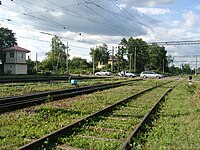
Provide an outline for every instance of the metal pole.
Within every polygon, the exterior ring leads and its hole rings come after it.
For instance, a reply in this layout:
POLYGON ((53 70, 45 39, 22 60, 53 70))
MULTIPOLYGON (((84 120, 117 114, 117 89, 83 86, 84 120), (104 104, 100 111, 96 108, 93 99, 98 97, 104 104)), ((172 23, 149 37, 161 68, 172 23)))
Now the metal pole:
POLYGON ((164 72, 164 64, 165 62, 163 57, 163 59, 163 74, 164 72))
POLYGON ((69 46, 68 45, 68 41, 67 44, 66 51, 67 49, 66 56, 66 73, 68 73, 68 50, 69 46))
POLYGON ((93 76, 95 73, 95 49, 93 47, 93 76))
POLYGON ((112 46, 112 56, 111 54, 112 59, 111 70, 112 73, 113 71, 113 67, 114 59, 113 61, 114 57, 114 46, 112 46))
POLYGON ((38 53, 36 53, 36 73, 38 70, 38 65, 37 61, 38 53))
POLYGON ((16 44, 15 55, 15 74, 17 74, 17 56, 18 46, 16 44))
POLYGON ((119 51, 120 47, 118 45, 118 58, 117 62, 118 60, 118 65, 117 72, 119 72, 120 62, 120 54, 119 56, 120 49, 119 51))
POLYGON ((196 58, 196 64, 195 75, 197 75, 198 68, 197 67, 197 55, 196 58))
POLYGON ((54 56, 55 46, 56 42, 55 44, 55 39, 53 37, 53 41, 52 52, 52 72, 54 72, 54 56))
POLYGON ((134 53, 135 51, 134 56, 134 73, 136 73, 136 48, 135 46, 135 50, 134 53))
POLYGON ((129 64, 130 62, 129 67, 129 72, 131 72, 132 63, 131 65, 132 61, 132 54, 130 52, 129 60, 130 60, 129 64))

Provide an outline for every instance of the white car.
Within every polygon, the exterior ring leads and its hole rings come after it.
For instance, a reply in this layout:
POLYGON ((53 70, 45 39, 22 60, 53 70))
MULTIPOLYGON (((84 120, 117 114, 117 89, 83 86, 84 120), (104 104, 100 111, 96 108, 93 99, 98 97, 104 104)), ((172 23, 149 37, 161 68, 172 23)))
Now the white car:
POLYGON ((122 71, 118 73, 119 76, 130 77, 136 77, 137 75, 133 73, 126 71, 122 71))
POLYGON ((163 77, 163 75, 155 73, 156 72, 148 71, 143 71, 140 75, 141 78, 158 78, 159 79, 163 77))
POLYGON ((111 74, 111 72, 109 71, 105 71, 107 70, 104 71, 96 72, 95 75, 104 76, 110 76, 111 74))

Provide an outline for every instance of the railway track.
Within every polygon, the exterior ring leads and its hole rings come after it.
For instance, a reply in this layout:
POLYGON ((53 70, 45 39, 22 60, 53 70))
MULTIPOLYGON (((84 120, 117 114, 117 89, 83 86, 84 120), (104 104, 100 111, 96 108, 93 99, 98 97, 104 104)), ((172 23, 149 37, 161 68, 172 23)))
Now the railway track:
MULTIPOLYGON (((46 101, 53 101, 65 98, 76 96, 81 94, 85 94, 90 93, 101 90, 103 90, 120 86, 123 86, 124 84, 128 84, 130 81, 118 82, 111 84, 104 84, 91 86, 87 86, 76 88, 72 88, 65 90, 60 90, 44 92, 32 94, 21 95, 19 96, 15 96, 0 98, 0 113, 2 113, 31 106, 43 103, 46 101)), ((134 81, 138 81, 136 80, 131 80, 134 81)))
POLYGON ((0 77, 0 83, 12 83, 25 82, 23 83, 30 82, 42 82, 57 81, 64 81, 68 80, 70 79, 68 78, 81 80, 86 79, 94 79, 107 78, 109 77, 99 77, 93 76, 95 77, 83 76, 68 75, 58 76, 49 76, 45 75, 43 76, 38 76, 22 77, 18 76, 8 77, 0 77))
POLYGON ((147 122, 149 118, 155 111, 159 104, 164 98, 166 94, 170 92, 173 88, 171 86, 171 82, 170 81, 160 85, 159 85, 146 89, 131 96, 116 103, 93 114, 81 119, 78 121, 62 128, 56 131, 30 143, 19 148, 21 150, 44 148, 67 149, 78 149, 78 147, 86 149, 129 149, 133 144, 133 139, 137 136, 139 131, 147 122), (154 94, 153 100, 145 100, 149 98, 149 93, 154 94), (139 104, 142 107, 138 107, 139 104), (54 144, 58 142, 60 144, 54 144), (166 87, 167 84, 170 84, 166 87), (159 92, 160 94, 156 93, 159 92))

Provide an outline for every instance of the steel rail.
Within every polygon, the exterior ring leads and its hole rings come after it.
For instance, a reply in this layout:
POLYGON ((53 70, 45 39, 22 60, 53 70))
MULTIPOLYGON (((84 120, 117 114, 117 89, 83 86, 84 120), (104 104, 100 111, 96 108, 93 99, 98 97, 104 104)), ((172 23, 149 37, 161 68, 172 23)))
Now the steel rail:
MULTIPOLYGON (((26 83, 24 82, 40 82, 55 81, 65 81, 69 80, 69 78, 69 76, 62 76, 58 77, 54 76, 45 76, 41 77, 35 76, 36 77, 32 76, 34 77, 29 77, 25 78, 24 76, 24 78, 18 77, 0 77, 0 83, 9 83, 13 82, 12 83, 22 82, 26 83)), ((85 79, 94 79, 107 78, 109 77, 95 77, 79 76, 71 76, 70 78, 72 79, 76 79, 80 80, 85 79)), ((111 78, 110 76, 109 78, 111 78)))
POLYGON ((127 150, 132 148, 132 144, 135 137, 136 138, 140 130, 142 130, 142 128, 146 123, 147 125, 148 119, 149 121, 150 116, 156 113, 156 110, 160 104, 164 99, 165 96, 170 92, 171 92, 174 87, 171 87, 167 89, 167 90, 161 97, 152 107, 145 115, 140 122, 133 131, 124 142, 119 149, 122 150, 127 150))
POLYGON ((72 134, 75 128, 79 128, 83 126, 88 120, 94 119, 94 118, 108 113, 115 109, 118 106, 123 105, 123 104, 128 102, 132 99, 144 93, 149 91, 166 84, 172 81, 169 81, 163 84, 157 85, 153 87, 146 89, 124 99, 118 102, 103 109, 95 113, 77 121, 76 122, 66 126, 58 130, 46 135, 46 136, 40 138, 30 143, 19 148, 19 150, 24 150, 37 149, 41 147, 44 143, 46 141, 48 141, 48 143, 52 141, 56 141, 57 138, 62 135, 69 136, 72 134))
POLYGON ((43 103, 49 99, 52 101, 75 96, 83 94, 91 93, 99 90, 103 90, 120 86, 122 86, 125 84, 126 84, 131 81, 138 81, 136 80, 128 80, 130 81, 118 82, 114 83, 110 84, 111 83, 98 85, 79 87, 81 88, 72 88, 65 90, 60 90, 44 92, 33 94, 29 94, 18 96, 8 97, 0 98, 0 113, 2 113, 31 106, 43 103))

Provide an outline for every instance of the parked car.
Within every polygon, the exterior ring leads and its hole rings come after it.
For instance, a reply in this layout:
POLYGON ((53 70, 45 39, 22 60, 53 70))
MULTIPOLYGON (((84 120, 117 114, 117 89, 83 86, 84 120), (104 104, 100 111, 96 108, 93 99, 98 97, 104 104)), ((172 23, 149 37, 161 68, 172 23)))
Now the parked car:
POLYGON ((130 77, 136 77, 137 75, 133 73, 126 71, 122 71, 118 73, 119 76, 130 77))
POLYGON ((95 75, 104 76, 110 76, 112 73, 109 71, 103 70, 105 71, 96 72, 95 75))
POLYGON ((140 75, 141 78, 158 78, 159 79, 163 77, 163 75, 162 74, 158 74, 154 72, 150 71, 143 71, 140 75))

